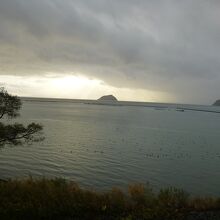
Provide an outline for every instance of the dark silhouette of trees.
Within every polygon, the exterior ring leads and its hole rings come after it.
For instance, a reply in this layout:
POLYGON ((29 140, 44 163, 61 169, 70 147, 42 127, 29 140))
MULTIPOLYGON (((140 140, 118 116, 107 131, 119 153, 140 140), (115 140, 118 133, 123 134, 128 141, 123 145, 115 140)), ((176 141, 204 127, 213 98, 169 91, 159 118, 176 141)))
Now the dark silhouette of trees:
POLYGON ((8 93, 4 88, 0 88, 0 118, 3 122, 0 121, 0 146, 5 146, 6 144, 17 145, 22 144, 26 142, 31 143, 29 142, 34 142, 39 141, 43 139, 42 133, 42 129, 43 129, 42 125, 36 123, 32 123, 26 126, 22 124, 18 123, 10 124, 6 124, 7 121, 17 117, 19 116, 19 112, 21 108, 22 104, 22 103, 19 97, 8 94, 8 93))

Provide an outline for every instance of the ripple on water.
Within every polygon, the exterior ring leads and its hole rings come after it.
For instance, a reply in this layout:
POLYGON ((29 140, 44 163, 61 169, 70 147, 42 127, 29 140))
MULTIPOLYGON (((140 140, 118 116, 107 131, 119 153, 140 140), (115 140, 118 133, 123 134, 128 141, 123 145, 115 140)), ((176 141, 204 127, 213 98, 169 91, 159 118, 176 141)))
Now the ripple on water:
POLYGON ((33 175, 33 176, 64 177, 78 182, 85 186, 107 188, 114 185, 125 186, 131 182, 149 182, 156 188, 172 185, 183 188, 193 193, 214 194, 220 195, 219 187, 220 183, 219 169, 220 165, 220 118, 218 114, 185 111, 181 113, 174 111, 157 111, 150 108, 122 107, 92 106, 70 103, 39 103, 32 102, 24 104, 22 115, 26 117, 25 122, 34 121, 43 123, 46 137, 44 142, 26 146, 2 149, 0 153, 0 178, 15 177, 33 175))

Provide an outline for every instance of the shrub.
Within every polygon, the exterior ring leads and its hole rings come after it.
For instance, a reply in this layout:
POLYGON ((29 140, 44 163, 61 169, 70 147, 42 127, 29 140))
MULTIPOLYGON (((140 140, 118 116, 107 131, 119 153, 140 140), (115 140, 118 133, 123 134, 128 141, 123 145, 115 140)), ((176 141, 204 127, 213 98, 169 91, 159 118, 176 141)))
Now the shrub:
POLYGON ((192 212, 199 212, 220 210, 220 199, 214 198, 201 198, 197 197, 191 198, 187 193, 182 190, 171 188, 161 190, 159 193, 155 194, 150 187, 142 184, 136 184, 128 186, 128 194, 117 188, 112 188, 112 190, 105 192, 100 192, 81 188, 80 186, 73 182, 62 179, 34 179, 30 177, 28 179, 20 180, 16 180, 0 181, 0 219, 87 219, 103 219, 108 220, 112 219, 125 220, 141 219, 146 220, 176 220, 183 219, 192 212))

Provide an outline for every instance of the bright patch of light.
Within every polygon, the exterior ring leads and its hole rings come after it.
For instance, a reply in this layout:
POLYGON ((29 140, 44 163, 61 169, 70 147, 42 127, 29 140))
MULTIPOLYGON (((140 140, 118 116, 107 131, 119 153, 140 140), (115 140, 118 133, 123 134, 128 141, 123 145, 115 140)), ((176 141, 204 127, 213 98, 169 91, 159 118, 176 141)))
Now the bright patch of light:
POLYGON ((169 94, 163 92, 155 91, 144 89, 122 88, 113 87, 98 79, 92 79, 82 75, 65 75, 48 73, 47 75, 41 76, 12 76, 2 75, 0 79, 0 87, 3 86, 11 93, 19 96, 30 97, 39 97, 56 98, 79 99, 97 99, 102 96, 111 94, 117 97, 118 100, 136 101, 159 102, 176 102, 175 98, 169 94))
POLYGON ((57 97, 62 98, 60 97, 73 98, 88 99, 92 96, 93 96, 96 91, 101 86, 102 82, 101 80, 94 79, 90 79, 83 76, 76 76, 69 75, 60 77, 54 79, 49 82, 50 88, 54 91, 54 95, 57 97))
POLYGON ((90 79, 87 78, 82 76, 64 76, 66 77, 57 78, 53 80, 52 80, 51 84, 56 87, 62 89, 79 89, 91 87, 99 85, 101 82, 100 80, 90 79))

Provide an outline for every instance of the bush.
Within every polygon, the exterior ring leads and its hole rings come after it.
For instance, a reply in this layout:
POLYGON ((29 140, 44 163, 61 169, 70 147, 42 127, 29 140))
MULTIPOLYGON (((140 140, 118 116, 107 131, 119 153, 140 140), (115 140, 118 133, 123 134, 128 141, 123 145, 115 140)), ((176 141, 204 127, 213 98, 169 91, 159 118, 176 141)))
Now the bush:
POLYGON ((210 198, 191 198, 187 193, 182 190, 171 188, 161 190, 159 193, 155 194, 150 187, 142 184, 129 185, 127 194, 118 188, 112 188, 112 190, 105 192, 98 192, 93 190, 83 189, 79 187, 76 183, 62 179, 35 179, 31 178, 20 180, 16 180, 0 181, 0 219, 101 219, 116 219, 131 220, 133 219, 160 220, 184 219, 189 213, 194 212, 219 210, 220 206, 220 199, 210 198))

